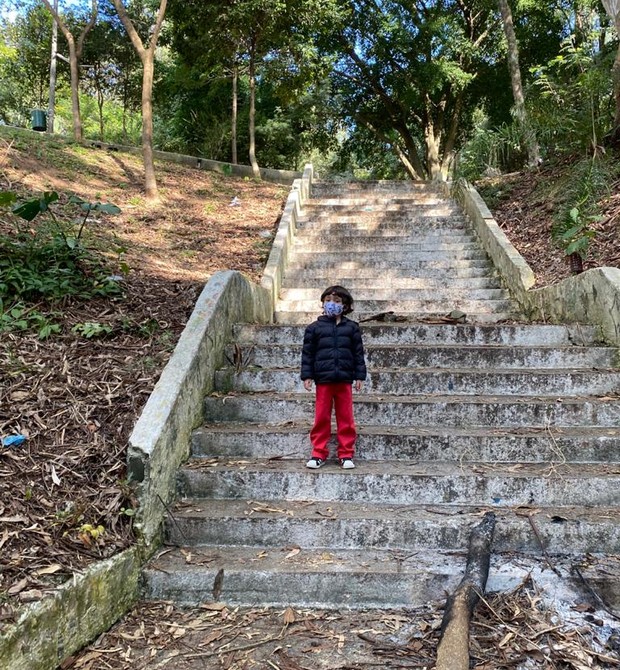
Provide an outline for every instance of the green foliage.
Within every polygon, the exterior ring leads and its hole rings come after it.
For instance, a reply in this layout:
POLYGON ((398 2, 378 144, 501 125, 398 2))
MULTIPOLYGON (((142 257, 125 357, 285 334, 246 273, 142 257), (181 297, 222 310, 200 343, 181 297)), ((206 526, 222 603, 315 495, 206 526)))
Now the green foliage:
POLYGON ((72 329, 72 332, 79 334, 85 338, 90 339, 105 336, 111 334, 113 331, 113 327, 107 324, 102 324, 98 322, 85 322, 76 324, 72 329))
POLYGON ((552 229, 552 238, 564 251, 567 256, 577 254, 583 258, 586 257, 590 242, 596 234, 594 225, 599 219, 599 201, 609 193, 610 184, 617 170, 610 159, 594 157, 589 159, 582 159, 573 165, 567 180, 562 186, 564 200, 552 229))
POLYGON ((573 35, 563 41, 561 52, 545 65, 533 69, 533 81, 530 93, 530 117, 536 129, 538 139, 545 148, 547 154, 595 153, 600 150, 604 134, 610 126, 613 116, 608 97, 612 91, 611 74, 614 53, 598 47, 599 33, 593 30, 578 43, 573 35))
POLYGON ((27 307, 24 303, 20 302, 14 304, 8 309, 3 311, 0 300, 0 332, 7 331, 21 331, 34 330, 37 332, 39 339, 44 340, 54 334, 60 333, 61 327, 58 323, 54 323, 51 318, 32 307, 27 307))
POLYGON ((116 206, 98 203, 90 203, 76 197, 71 198, 64 204, 63 217, 58 216, 50 206, 60 200, 57 192, 46 192, 41 196, 20 201, 14 192, 0 192, 0 207, 4 208, 3 217, 5 224, 13 229, 12 234, 0 234, 0 329, 37 329, 40 337, 44 338, 58 331, 56 326, 46 321, 36 310, 30 309, 27 305, 57 301, 67 296, 76 296, 82 299, 120 294, 123 290, 116 277, 111 277, 100 256, 83 244, 82 238, 89 215, 93 212, 113 214, 120 211, 116 206), (73 214, 76 210, 82 213, 76 224, 73 214))

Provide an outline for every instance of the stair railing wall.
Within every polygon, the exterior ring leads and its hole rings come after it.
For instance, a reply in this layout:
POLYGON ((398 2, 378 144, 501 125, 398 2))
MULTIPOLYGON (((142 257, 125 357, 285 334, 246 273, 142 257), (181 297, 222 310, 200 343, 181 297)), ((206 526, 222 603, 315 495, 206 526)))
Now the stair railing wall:
POLYGON ((312 164, 307 164, 304 169, 302 177, 294 181, 286 203, 263 275, 261 286, 271 292, 274 308, 282 286, 283 275, 288 263, 289 252, 292 247, 296 233, 298 220, 305 201, 311 196, 312 184, 314 176, 312 164))

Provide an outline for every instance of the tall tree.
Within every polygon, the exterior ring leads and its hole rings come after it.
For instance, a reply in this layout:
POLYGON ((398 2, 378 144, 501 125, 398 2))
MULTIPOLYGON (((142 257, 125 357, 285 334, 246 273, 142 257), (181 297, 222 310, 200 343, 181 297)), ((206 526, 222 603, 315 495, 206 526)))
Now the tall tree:
MULTIPOLYGON (((613 127, 609 135, 611 143, 616 146, 620 145, 620 44, 619 42, 612 70, 612 75, 615 105, 615 111, 613 127)), ((618 37, 620 37, 620 0, 601 0, 605 10, 612 21, 616 30, 618 37)))
POLYGON ((96 23, 98 10, 97 0, 91 0, 91 9, 90 16, 79 35, 77 42, 67 23, 61 16, 56 7, 51 4, 48 0, 42 0, 56 21, 67 42, 69 50, 69 60, 71 79, 71 89, 72 111, 74 140, 81 141, 83 135, 79 99, 79 66, 84 46, 84 41, 87 35, 96 23))
POLYGON ((145 175, 145 194, 148 200, 158 200, 158 194, 153 155, 153 113, 152 98, 154 78, 155 49, 158 41, 166 10, 167 0, 160 0, 159 8, 154 23, 149 31, 150 37, 145 46, 134 25, 122 0, 112 0, 119 16, 142 63, 143 68, 142 91, 142 146, 145 175))
POLYGON ((335 70, 335 85, 344 104, 353 135, 361 129, 373 134, 377 142, 394 152, 412 179, 444 179, 448 171, 459 137, 461 119, 470 100, 467 92, 481 63, 489 57, 490 45, 497 54, 497 24, 494 18, 495 4, 484 0, 415 0, 406 2, 402 0, 347 0, 342 22, 328 37, 327 49, 342 55, 335 70))
POLYGON ((46 108, 48 98, 49 58, 51 47, 51 36, 52 18, 46 8, 41 5, 27 7, 13 18, 6 16, 0 18, 0 122, 11 125, 22 125, 27 124, 31 108, 46 108))
POLYGON ((529 123, 527 114, 519 61, 519 48, 514 28, 512 13, 508 0, 498 0, 499 9, 502 17, 502 21, 507 43, 507 57, 514 100, 514 112, 526 144, 529 166, 536 166, 540 159, 540 151, 534 130, 529 123))

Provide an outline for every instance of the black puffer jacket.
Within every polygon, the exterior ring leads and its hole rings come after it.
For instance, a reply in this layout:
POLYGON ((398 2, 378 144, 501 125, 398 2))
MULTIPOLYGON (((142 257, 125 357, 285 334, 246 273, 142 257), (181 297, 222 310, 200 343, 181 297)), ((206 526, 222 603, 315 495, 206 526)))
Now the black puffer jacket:
POLYGON ((301 374, 301 380, 311 379, 316 383, 328 383, 351 382, 355 380, 366 380, 366 369, 361 332, 358 323, 343 317, 338 325, 334 317, 320 316, 317 321, 310 324, 305 331, 302 351, 301 374))

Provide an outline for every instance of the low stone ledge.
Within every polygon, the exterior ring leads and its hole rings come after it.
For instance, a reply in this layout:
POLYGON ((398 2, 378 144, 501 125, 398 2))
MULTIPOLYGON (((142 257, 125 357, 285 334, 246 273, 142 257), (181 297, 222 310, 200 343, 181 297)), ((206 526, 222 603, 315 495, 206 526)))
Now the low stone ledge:
POLYGON ((295 180, 286 202, 263 275, 261 286, 270 292, 274 307, 278 298, 282 285, 283 275, 288 263, 289 252, 294 240, 297 228, 297 223, 304 204, 311 194, 313 176, 313 166, 309 163, 305 168, 301 179, 295 180))
POLYGON ((233 325, 238 322, 270 322, 273 311, 271 296, 267 290, 252 283, 239 272, 223 271, 213 275, 205 287, 171 357, 153 391, 130 437, 128 453, 128 470, 130 480, 138 484, 138 498, 140 505, 135 518, 135 528, 143 542, 149 547, 157 544, 167 504, 174 499, 177 469, 189 456, 191 432, 202 420, 202 397, 213 390, 215 370, 222 365, 225 345, 230 340, 233 325))
POLYGON ((137 548, 132 548, 104 561, 92 565, 81 574, 77 574, 53 593, 42 600, 24 608, 16 623, 6 626, 0 634, 0 667, 4 670, 54 670, 68 656, 80 649, 102 632, 110 628, 138 599, 141 563, 137 548))
MULTIPOLYGON (((154 150, 153 155, 156 159, 173 162, 195 168, 239 177, 254 178, 253 170, 250 165, 228 163, 194 156, 158 150, 154 150)), ((301 178, 302 172, 272 168, 260 168, 260 178, 266 181, 290 186, 295 179, 301 178)), ((115 144, 88 139, 82 141, 82 145, 112 152, 120 152, 142 156, 142 146, 115 144)), ((69 144, 74 142, 73 138, 57 134, 48 134, 26 128, 11 126, 3 126, 8 130, 26 135, 35 135, 52 140, 57 140, 69 144)), ((4 127, 0 125, 0 132, 4 127)))
POLYGON ((620 269, 611 267, 595 268, 552 285, 535 289, 535 275, 524 259, 514 247, 500 228, 486 205, 475 189, 469 184, 461 182, 457 184, 444 183, 442 187, 445 194, 454 196, 463 208, 511 295, 529 319, 555 323, 577 323, 599 327, 602 338, 610 344, 620 346, 620 269))

